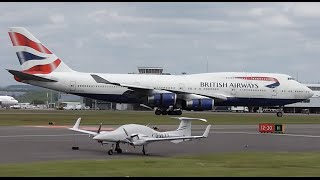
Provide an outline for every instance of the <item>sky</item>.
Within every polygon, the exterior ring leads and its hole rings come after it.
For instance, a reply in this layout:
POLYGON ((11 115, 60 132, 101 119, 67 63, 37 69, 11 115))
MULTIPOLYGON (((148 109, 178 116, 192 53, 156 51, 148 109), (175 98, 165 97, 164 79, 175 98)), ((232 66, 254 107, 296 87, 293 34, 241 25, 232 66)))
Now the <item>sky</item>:
POLYGON ((24 27, 28 30, 72 69, 84 72, 111 73, 127 73, 138 72, 137 68, 141 66, 163 67, 164 71, 173 74, 180 74, 184 71, 188 74, 212 72, 259 72, 288 74, 299 81, 305 83, 320 83, 320 3, 316 2, 159 2, 34 2, 0 2, 0 57, 1 61, 0 76, 0 87, 19 84, 6 69, 21 70, 18 60, 8 34, 8 27, 24 27))

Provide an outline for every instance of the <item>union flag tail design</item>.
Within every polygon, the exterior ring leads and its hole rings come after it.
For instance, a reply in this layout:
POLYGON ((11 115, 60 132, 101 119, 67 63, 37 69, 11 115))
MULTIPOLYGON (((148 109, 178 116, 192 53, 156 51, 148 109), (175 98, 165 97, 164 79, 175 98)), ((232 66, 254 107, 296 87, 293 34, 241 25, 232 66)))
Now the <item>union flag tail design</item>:
POLYGON ((74 70, 70 68, 53 53, 28 31, 24 28, 20 27, 10 27, 8 32, 13 45, 16 50, 16 53, 23 71, 21 71, 30 74, 49 74, 54 71, 61 72, 69 72, 74 70))

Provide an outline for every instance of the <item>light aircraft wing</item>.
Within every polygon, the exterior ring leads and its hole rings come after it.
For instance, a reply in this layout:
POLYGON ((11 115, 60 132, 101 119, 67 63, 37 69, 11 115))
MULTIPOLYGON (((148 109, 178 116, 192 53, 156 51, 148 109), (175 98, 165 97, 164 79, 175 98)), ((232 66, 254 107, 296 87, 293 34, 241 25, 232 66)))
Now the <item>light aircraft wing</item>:
POLYGON ((159 138, 145 138, 144 140, 147 142, 165 141, 181 140, 185 140, 196 139, 204 138, 208 137, 209 132, 211 127, 211 125, 208 125, 204 133, 202 134, 204 135, 198 136, 183 136, 175 137, 159 138))
POLYGON ((84 133, 92 135, 94 135, 94 136, 98 134, 97 132, 90 131, 79 129, 79 125, 80 125, 81 118, 78 118, 75 124, 72 128, 67 128, 74 131, 75 131, 84 133))
MULTIPOLYGON (((115 82, 111 82, 97 75, 93 74, 91 74, 91 75, 96 82, 99 83, 110 84, 125 87, 132 90, 137 91, 143 92, 147 93, 152 91, 153 90, 157 89, 156 88, 150 87, 133 85, 116 83, 115 82)), ((165 89, 160 89, 158 90, 163 90, 171 92, 177 94, 194 94, 199 95, 210 98, 215 99, 227 100, 228 97, 232 97, 233 96, 224 95, 226 94, 217 93, 211 96, 200 94, 184 92, 184 91, 171 90, 165 89)))

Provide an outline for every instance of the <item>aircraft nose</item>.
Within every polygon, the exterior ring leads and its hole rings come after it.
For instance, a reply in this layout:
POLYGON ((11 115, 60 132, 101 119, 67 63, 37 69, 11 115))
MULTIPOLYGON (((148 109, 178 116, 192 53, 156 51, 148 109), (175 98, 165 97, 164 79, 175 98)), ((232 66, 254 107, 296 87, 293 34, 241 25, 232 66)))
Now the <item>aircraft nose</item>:
POLYGON ((101 140, 101 135, 99 134, 95 136, 92 138, 95 140, 101 140))
POLYGON ((313 96, 314 94, 314 93, 309 87, 305 86, 304 90, 305 88, 305 92, 308 92, 306 94, 306 98, 309 98, 313 96))

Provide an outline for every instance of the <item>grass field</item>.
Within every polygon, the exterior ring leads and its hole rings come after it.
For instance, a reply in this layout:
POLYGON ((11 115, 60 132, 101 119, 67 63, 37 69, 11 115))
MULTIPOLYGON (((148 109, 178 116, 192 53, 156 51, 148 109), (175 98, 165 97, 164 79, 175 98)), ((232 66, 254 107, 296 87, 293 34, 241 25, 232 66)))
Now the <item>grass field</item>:
MULTIPOLYGON (((69 111, 47 110, 0 110, 0 125, 4 126, 19 125, 48 125, 49 122, 53 122, 57 125, 73 125, 78 117, 82 117, 82 124, 87 125, 96 125, 102 123, 105 125, 111 125, 133 123, 144 124, 148 124, 148 123, 161 125, 162 124, 179 124, 179 121, 172 119, 171 116, 162 116, 164 115, 157 116, 151 111, 142 112, 128 111, 69 111)), ((273 114, 262 114, 250 113, 246 114, 236 113, 222 113, 202 112, 200 113, 184 112, 183 116, 190 117, 198 117, 207 119, 209 123, 214 124, 257 124, 263 122, 291 124, 320 124, 320 115, 296 115, 284 114, 284 116, 280 118, 273 114)), ((203 122, 194 121, 194 124, 203 124, 203 122)))
POLYGON ((88 176, 159 176, 222 176, 309 176, 320 176, 320 167, 320 152, 308 153, 287 153, 283 152, 275 153, 255 153, 243 152, 241 153, 229 153, 194 156, 184 156, 169 158, 159 158, 149 157, 125 159, 116 159, 108 160, 104 159, 98 160, 59 161, 22 164, 12 164, 0 165, 0 175, 3 176, 55 176, 75 176, 79 177, 88 176))

